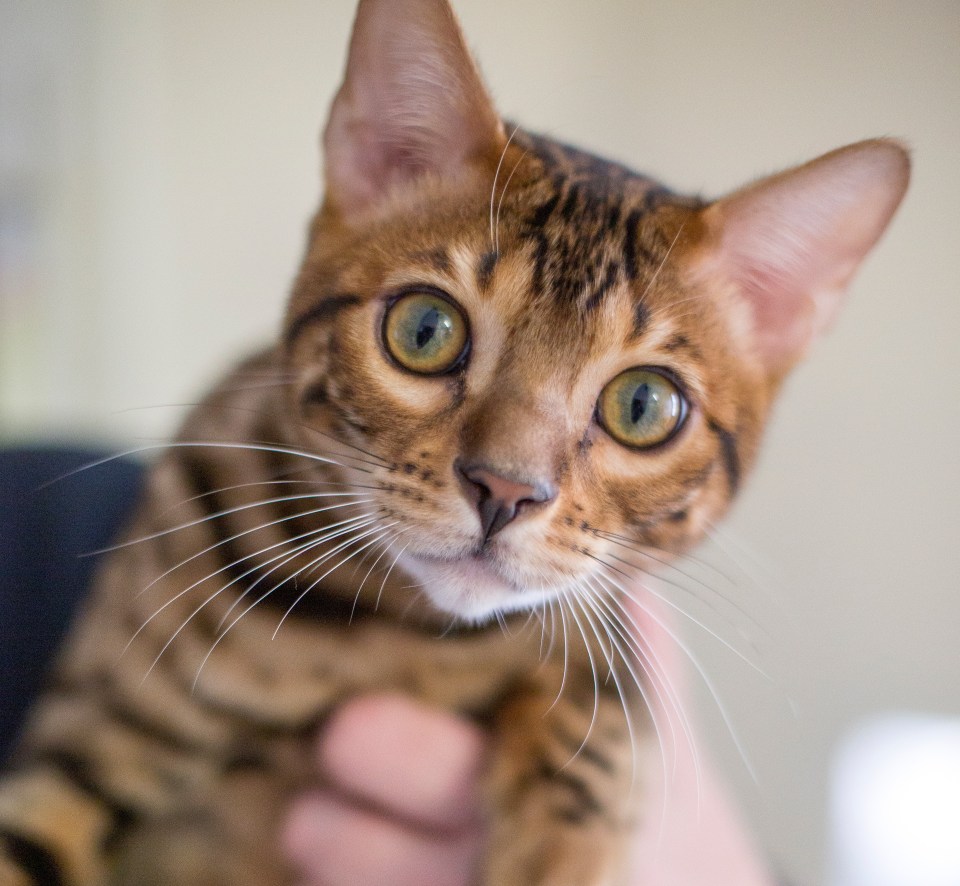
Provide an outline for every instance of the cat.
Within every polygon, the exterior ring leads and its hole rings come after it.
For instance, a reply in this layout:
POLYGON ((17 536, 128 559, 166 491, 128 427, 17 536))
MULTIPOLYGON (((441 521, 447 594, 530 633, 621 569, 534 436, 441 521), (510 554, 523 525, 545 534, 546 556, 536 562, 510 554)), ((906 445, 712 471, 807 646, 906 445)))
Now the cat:
POLYGON ((753 462, 772 401, 785 376, 833 319, 851 276, 888 224, 907 187, 910 160, 901 144, 884 138, 854 144, 713 201, 681 196, 627 168, 505 123, 494 110, 447 0, 360 0, 345 73, 324 133, 326 187, 277 344, 239 366, 199 405, 153 468, 137 515, 104 566, 0 789, 0 884, 238 886, 289 883, 274 835, 288 801, 311 777, 311 737, 333 707, 361 693, 394 689, 483 722, 493 742, 485 793, 492 833, 477 879, 486 886, 620 883, 628 839, 640 822, 644 787, 633 771, 636 749, 656 743, 658 706, 671 704, 656 664, 633 631, 625 601, 648 568, 688 551, 728 507, 753 462))

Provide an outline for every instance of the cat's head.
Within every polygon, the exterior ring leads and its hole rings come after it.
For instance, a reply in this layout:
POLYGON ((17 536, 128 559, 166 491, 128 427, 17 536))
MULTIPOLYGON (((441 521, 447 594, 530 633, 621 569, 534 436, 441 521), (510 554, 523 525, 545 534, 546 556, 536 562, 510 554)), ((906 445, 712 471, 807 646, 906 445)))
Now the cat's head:
POLYGON ((404 572, 420 584, 436 607, 472 620, 529 606, 578 588, 605 587, 693 544, 728 505, 753 459, 772 399, 784 375, 833 318, 853 272, 885 228, 907 186, 909 163, 903 147, 886 139, 858 143, 709 203, 679 196, 622 167, 505 125, 494 110, 445 0, 361 0, 343 83, 325 131, 326 191, 286 320, 285 352, 294 383, 292 408, 307 440, 324 448, 327 433, 365 452, 366 468, 343 471, 339 479, 365 491, 404 572))

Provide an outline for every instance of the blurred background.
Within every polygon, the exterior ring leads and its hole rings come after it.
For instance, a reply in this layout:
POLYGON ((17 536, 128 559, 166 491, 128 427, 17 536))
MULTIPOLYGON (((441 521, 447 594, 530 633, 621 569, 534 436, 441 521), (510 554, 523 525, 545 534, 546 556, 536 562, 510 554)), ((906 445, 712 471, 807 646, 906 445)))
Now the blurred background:
MULTIPOLYGON (((703 615, 711 629, 759 661, 772 679, 762 679, 705 630, 686 631, 713 684, 695 680, 704 730, 764 846, 796 884, 841 883, 836 838, 830 838, 831 774, 838 744, 864 721, 889 712, 960 716, 958 553, 960 521, 960 11, 957 0, 806 0, 802 2, 658 0, 460 0, 455 4, 501 110, 524 124, 629 163, 677 188, 712 195, 851 141, 880 134, 904 138, 914 149, 914 179, 900 214, 853 286, 849 307, 832 333, 788 383, 760 464, 724 533, 701 554, 727 576, 713 581, 761 623, 703 615), (734 741, 713 696, 715 690, 737 735, 734 741)), ((71 439, 122 447, 164 439, 190 402, 237 356, 273 336, 303 242, 305 223, 320 194, 318 132, 342 70, 354 0, 0 0, 0 440, 71 439)), ((922 814, 906 827, 926 828, 922 814)))

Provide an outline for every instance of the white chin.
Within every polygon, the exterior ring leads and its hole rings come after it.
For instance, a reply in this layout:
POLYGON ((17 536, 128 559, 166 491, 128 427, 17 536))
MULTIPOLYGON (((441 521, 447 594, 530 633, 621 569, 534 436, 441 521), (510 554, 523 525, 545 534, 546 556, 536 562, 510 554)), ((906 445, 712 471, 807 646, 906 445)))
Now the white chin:
POLYGON ((518 588, 502 578, 494 568, 473 558, 466 558, 461 561, 444 561, 420 558, 412 555, 403 555, 400 564, 407 573, 417 580, 432 603, 442 611, 474 623, 485 622, 495 617, 497 613, 506 613, 534 608, 543 602, 550 594, 542 589, 532 590, 518 588))

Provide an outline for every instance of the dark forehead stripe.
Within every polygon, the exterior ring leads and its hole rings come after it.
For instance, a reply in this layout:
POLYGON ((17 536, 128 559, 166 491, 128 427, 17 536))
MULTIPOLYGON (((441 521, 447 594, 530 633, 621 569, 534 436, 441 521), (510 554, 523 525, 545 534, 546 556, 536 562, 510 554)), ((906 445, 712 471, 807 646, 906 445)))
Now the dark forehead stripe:
POLYGON ((640 301, 635 304, 632 334, 634 338, 638 338, 644 334, 649 326, 650 318, 650 312, 646 305, 640 301))
POLYGON ((289 348, 305 330, 313 324, 328 321, 334 317, 342 310, 362 303, 363 299, 359 295, 349 294, 342 294, 324 297, 322 301, 293 319, 284 333, 284 344, 289 348))
POLYGON ((449 274, 452 270, 452 264, 448 253, 446 249, 441 247, 415 254, 414 259, 429 265, 441 274, 449 274))
POLYGON ((592 293, 590 293, 584 302, 584 312, 589 313, 596 309, 602 301, 605 295, 616 282, 620 273, 620 263, 615 261, 611 261, 607 264, 603 279, 596 286, 592 293))
POLYGON ((477 264, 476 273, 476 277, 478 288, 482 291, 487 289, 490 285, 495 268, 499 258, 499 254, 495 251, 488 251, 481 256, 477 264))
POLYGON ((741 479, 741 464, 737 446, 738 442, 735 433, 723 427, 713 419, 709 419, 707 423, 709 428, 717 437, 720 444, 722 460, 727 474, 731 494, 737 494, 741 479))
POLYGON ((523 224, 521 235, 534 243, 533 295, 549 294, 562 303, 575 305, 584 315, 596 309, 619 279, 634 280, 661 261, 663 252, 655 221, 644 226, 644 220, 662 204, 678 198, 657 183, 622 166, 565 145, 527 133, 518 133, 517 141, 542 163, 546 177, 538 183, 539 199, 523 224))

